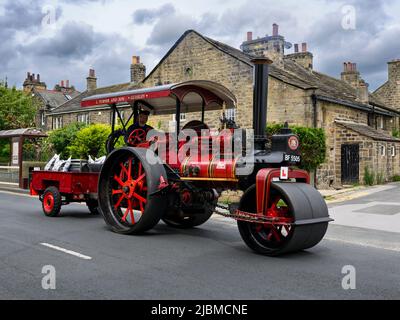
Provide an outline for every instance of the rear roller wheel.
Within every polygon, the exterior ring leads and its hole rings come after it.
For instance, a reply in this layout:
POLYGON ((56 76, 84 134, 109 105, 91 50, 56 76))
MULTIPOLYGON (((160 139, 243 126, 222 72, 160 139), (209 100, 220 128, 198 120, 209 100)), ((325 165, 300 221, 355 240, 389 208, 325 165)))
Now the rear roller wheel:
POLYGON ((116 150, 109 156, 103 166, 99 180, 99 203, 101 211, 106 222, 114 232, 125 234, 136 234, 144 232, 152 228, 159 222, 165 211, 167 204, 167 197, 161 193, 159 187, 161 182, 166 183, 167 177, 164 168, 162 164, 150 164, 146 159, 146 155, 157 157, 151 150, 127 147, 116 150))
POLYGON ((43 195, 42 207, 44 212, 45 216, 50 217, 55 217, 59 216, 62 204, 62 200, 61 195, 57 187, 51 186, 46 189, 43 195))
MULTIPOLYGON (((280 221, 287 221, 287 223, 275 224, 260 224, 242 221, 238 221, 238 226, 240 234, 245 243, 253 250, 259 253, 271 256, 275 256, 289 252, 293 252, 313 247, 321 241, 325 234, 328 226, 328 221, 316 223, 306 223, 306 221, 311 219, 328 218, 329 216, 327 207, 324 200, 316 190, 309 185, 302 183, 271 183, 270 197, 267 216, 271 217, 280 218, 280 221), (302 222, 296 225, 296 221, 302 222)), ((239 209, 246 212, 252 213, 256 213, 256 186, 251 186, 245 193, 241 199, 239 209)))

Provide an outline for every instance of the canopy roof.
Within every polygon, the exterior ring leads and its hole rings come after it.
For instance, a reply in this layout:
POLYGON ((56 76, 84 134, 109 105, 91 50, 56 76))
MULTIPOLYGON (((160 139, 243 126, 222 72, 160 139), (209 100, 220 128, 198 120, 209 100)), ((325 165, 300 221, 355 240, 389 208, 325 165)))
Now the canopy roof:
POLYGON ((31 128, 20 128, 22 129, 4 130, 0 131, 0 138, 4 138, 21 137, 21 136, 34 138, 39 137, 47 137, 47 134, 46 134, 39 130, 31 128))
POLYGON ((181 103, 181 112, 188 112, 201 111, 204 101, 205 110, 217 110, 222 109, 224 101, 227 108, 235 108, 236 104, 236 98, 227 88, 219 84, 210 81, 200 80, 196 80, 175 84, 171 84, 147 88, 96 95, 85 98, 81 102, 81 107, 88 107, 101 105, 122 104, 130 104, 136 101, 143 101, 151 110, 155 114, 166 114, 175 113, 177 98, 181 103))

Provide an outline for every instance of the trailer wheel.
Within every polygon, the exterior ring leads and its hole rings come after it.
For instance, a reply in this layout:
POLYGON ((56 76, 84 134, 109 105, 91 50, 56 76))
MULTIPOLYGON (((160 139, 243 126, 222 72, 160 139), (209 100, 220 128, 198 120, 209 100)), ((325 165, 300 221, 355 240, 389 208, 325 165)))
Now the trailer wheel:
POLYGON ((61 194, 57 188, 53 186, 51 186, 46 189, 43 195, 42 206, 45 216, 50 217, 55 217, 59 216, 62 204, 61 194))
POLYGON ((86 199, 86 204, 89 210, 90 214, 95 215, 99 215, 99 207, 98 200, 94 199, 88 199, 87 201, 86 199))
MULTIPOLYGON (((237 221, 240 234, 245 243, 253 250, 258 253, 271 256, 275 256, 286 253, 307 249, 313 247, 321 241, 325 234, 327 229, 329 216, 327 207, 325 202, 318 192, 314 188, 307 184, 301 183, 271 183, 270 201, 267 209, 275 216, 289 218, 293 218, 294 224, 290 225, 282 225, 260 224, 242 221, 237 221), (326 221, 315 223, 316 222, 305 223, 311 219, 321 219, 326 221), (302 224, 295 224, 301 219, 302 224)), ((245 193, 241 199, 239 209, 247 212, 256 213, 256 188, 254 184, 245 193)))
POLYGON ((154 227, 159 221, 164 214, 167 207, 167 197, 162 190, 167 184, 167 176, 164 168, 161 162, 151 163, 147 160, 147 156, 152 157, 152 161, 158 157, 150 150, 141 148, 124 147, 113 151, 108 157, 105 162, 100 173, 98 191, 100 211, 109 227, 115 232, 123 234, 140 234, 154 227))
POLYGON ((171 215, 162 219, 168 226, 179 229, 187 229, 202 225, 209 220, 215 210, 212 208, 205 208, 203 209, 197 209, 197 212, 187 212, 179 210, 171 215))

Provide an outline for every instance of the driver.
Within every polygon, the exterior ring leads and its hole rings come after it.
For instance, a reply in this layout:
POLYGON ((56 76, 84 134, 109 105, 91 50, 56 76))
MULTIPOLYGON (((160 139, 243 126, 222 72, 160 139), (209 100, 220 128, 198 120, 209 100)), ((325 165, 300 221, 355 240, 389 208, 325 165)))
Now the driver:
POLYGON ((126 137, 128 138, 133 131, 137 129, 143 129, 146 133, 147 135, 148 131, 149 131, 153 129, 154 128, 148 125, 147 124, 150 112, 146 110, 141 109, 140 111, 139 109, 139 114, 137 122, 131 125, 127 130, 126 137))

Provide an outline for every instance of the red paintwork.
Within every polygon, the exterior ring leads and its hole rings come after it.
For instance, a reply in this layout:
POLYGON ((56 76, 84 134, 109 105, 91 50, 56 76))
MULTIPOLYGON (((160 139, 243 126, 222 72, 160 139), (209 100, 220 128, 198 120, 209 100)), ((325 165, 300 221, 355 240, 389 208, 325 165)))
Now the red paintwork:
POLYGON ((98 173, 69 172, 62 172, 40 171, 34 171, 32 174, 31 195, 39 194, 43 194, 46 188, 50 186, 56 186, 59 190, 61 194, 75 196, 92 193, 97 193, 98 177, 98 173))
MULTIPOLYGON (((270 190, 270 186, 273 178, 280 178, 280 168, 266 168, 258 171, 256 178, 256 192, 257 212, 260 214, 267 215, 270 190)), ((310 177, 307 171, 296 169, 289 168, 289 172, 288 173, 289 179, 295 179, 299 182, 304 182, 308 184, 310 183, 310 177)))
POLYGON ((112 190, 115 211, 116 210, 124 208, 125 210, 121 219, 126 224, 128 215, 130 216, 132 225, 136 223, 134 215, 134 211, 144 213, 145 208, 147 201, 147 186, 146 175, 143 169, 142 163, 139 163, 137 168, 132 168, 132 162, 133 158, 130 158, 125 162, 120 163, 121 170, 118 177, 116 174, 113 179, 117 182, 117 188, 112 190))
POLYGON ((45 213, 48 214, 53 210, 54 206, 54 195, 49 192, 44 196, 43 200, 43 204, 45 213))
POLYGON ((112 97, 112 96, 107 98, 99 99, 86 100, 81 102, 81 107, 87 107, 99 105, 108 105, 112 104, 132 102, 136 100, 154 99, 159 98, 169 97, 172 91, 168 89, 169 90, 164 90, 151 92, 141 93, 135 93, 112 97))

